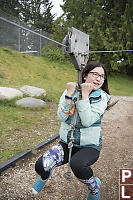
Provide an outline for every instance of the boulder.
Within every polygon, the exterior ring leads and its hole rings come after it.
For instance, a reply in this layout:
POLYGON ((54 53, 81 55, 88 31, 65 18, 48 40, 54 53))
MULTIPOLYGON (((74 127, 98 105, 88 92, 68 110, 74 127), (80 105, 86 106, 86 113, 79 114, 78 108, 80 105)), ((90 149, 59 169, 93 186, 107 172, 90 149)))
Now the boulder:
POLYGON ((3 99, 1 100, 5 99, 10 100, 17 97, 22 97, 23 95, 24 94, 20 91, 16 89, 7 87, 0 87, 0 99, 3 99))
POLYGON ((20 91, 24 93, 23 94, 27 95, 25 96, 35 97, 46 96, 46 91, 44 89, 35 87, 33 86, 24 85, 24 86, 20 88, 20 91))
POLYGON ((17 100, 15 104, 22 107, 42 107, 46 106, 46 103, 42 100, 30 97, 25 97, 27 98, 23 98, 19 100, 17 100))

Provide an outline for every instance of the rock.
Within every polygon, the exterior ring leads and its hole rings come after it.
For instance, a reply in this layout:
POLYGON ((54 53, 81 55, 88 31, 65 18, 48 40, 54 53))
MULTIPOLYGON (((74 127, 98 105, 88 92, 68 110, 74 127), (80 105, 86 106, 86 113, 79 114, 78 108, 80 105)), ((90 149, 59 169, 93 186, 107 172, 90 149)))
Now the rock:
POLYGON ((5 99, 10 100, 17 97, 22 97, 23 95, 24 94, 20 91, 16 89, 7 87, 0 87, 0 99, 3 99, 1 100, 5 99))
POLYGON ((21 87, 20 90, 22 92, 24 92, 22 93, 28 96, 33 97, 46 96, 46 91, 44 89, 40 88, 39 88, 32 86, 24 85, 26 86, 21 87))
POLYGON ((15 104, 19 106, 26 107, 42 107, 46 106, 46 103, 42 100, 30 97, 27 97, 19 100, 17 100, 15 104))

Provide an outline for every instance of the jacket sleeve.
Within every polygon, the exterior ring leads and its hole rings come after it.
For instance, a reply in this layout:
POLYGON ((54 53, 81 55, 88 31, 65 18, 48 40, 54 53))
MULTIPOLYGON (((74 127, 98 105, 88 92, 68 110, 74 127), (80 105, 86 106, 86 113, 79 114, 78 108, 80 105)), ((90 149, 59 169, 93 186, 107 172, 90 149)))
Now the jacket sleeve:
POLYGON ((65 122, 69 116, 69 112, 72 108, 74 103, 73 102, 72 100, 70 104, 67 103, 65 99, 65 95, 67 94, 67 90, 65 90, 60 99, 60 100, 57 111, 58 120, 62 121, 60 122, 65 122))
POLYGON ((89 99, 81 100, 78 102, 77 101, 77 106, 76 104, 78 111, 81 121, 82 125, 85 127, 89 127, 93 124, 94 124, 98 119, 99 121, 101 114, 102 116, 105 111, 107 107, 108 98, 106 94, 104 95, 103 95, 100 101, 92 103, 93 104, 90 104, 90 100, 89 99))

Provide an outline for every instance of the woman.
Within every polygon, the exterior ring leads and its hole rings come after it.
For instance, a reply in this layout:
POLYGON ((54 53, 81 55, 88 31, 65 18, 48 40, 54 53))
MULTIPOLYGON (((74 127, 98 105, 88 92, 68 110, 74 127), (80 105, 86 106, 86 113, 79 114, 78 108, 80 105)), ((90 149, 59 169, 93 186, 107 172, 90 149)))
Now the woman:
POLYGON ((33 187, 33 193, 36 194, 42 190, 45 184, 52 173, 52 169, 57 166, 62 165, 68 163, 69 152, 68 145, 70 141, 71 133, 71 129, 70 129, 74 114, 75 106, 78 112, 78 116, 75 127, 74 132, 74 136, 72 152, 70 163, 71 169, 76 177, 82 182, 88 186, 89 192, 86 200, 98 200, 100 193, 100 180, 94 177, 94 174, 91 165, 95 163, 98 160, 102 146, 101 124, 101 120, 105 111, 107 107, 107 104, 110 98, 109 94, 107 78, 107 74, 104 66, 101 62, 91 61, 86 66, 82 74, 83 82, 81 85, 81 91, 82 95, 80 100, 77 102, 77 92, 78 94, 77 85, 75 82, 71 82, 67 83, 66 89, 60 99, 57 112, 58 118, 61 122, 61 127, 59 132, 60 136, 60 142, 51 148, 38 159, 35 166, 35 170, 40 176, 35 183, 33 187))

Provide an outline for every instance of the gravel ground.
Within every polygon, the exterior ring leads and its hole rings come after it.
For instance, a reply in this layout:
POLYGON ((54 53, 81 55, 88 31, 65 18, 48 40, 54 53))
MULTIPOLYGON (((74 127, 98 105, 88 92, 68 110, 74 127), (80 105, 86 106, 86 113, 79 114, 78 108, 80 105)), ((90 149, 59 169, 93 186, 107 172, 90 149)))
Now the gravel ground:
MULTIPOLYGON (((99 159, 92 167, 94 171, 95 175, 99 177, 101 181, 101 191, 100 200, 119 200, 119 168, 132 168, 133 166, 133 127, 133 97, 120 97, 116 96, 111 99, 115 100, 120 99, 120 101, 108 111, 107 110, 105 114, 103 120, 103 148, 99 159)), ((48 145, 40 150, 34 152, 29 156, 25 158, 18 162, 14 168, 11 168, 4 172, 0 178, 0 200, 51 200, 85 200, 87 193, 87 189, 85 185, 81 183, 72 175, 73 181, 75 185, 77 191, 75 193, 72 189, 70 183, 66 181, 63 175, 67 170, 67 165, 62 166, 55 169, 51 177, 47 183, 45 187, 39 195, 35 196, 31 195, 31 189, 37 177, 38 177, 34 170, 34 166, 37 159, 45 151, 54 144, 58 142, 58 138, 54 143, 48 145)))

